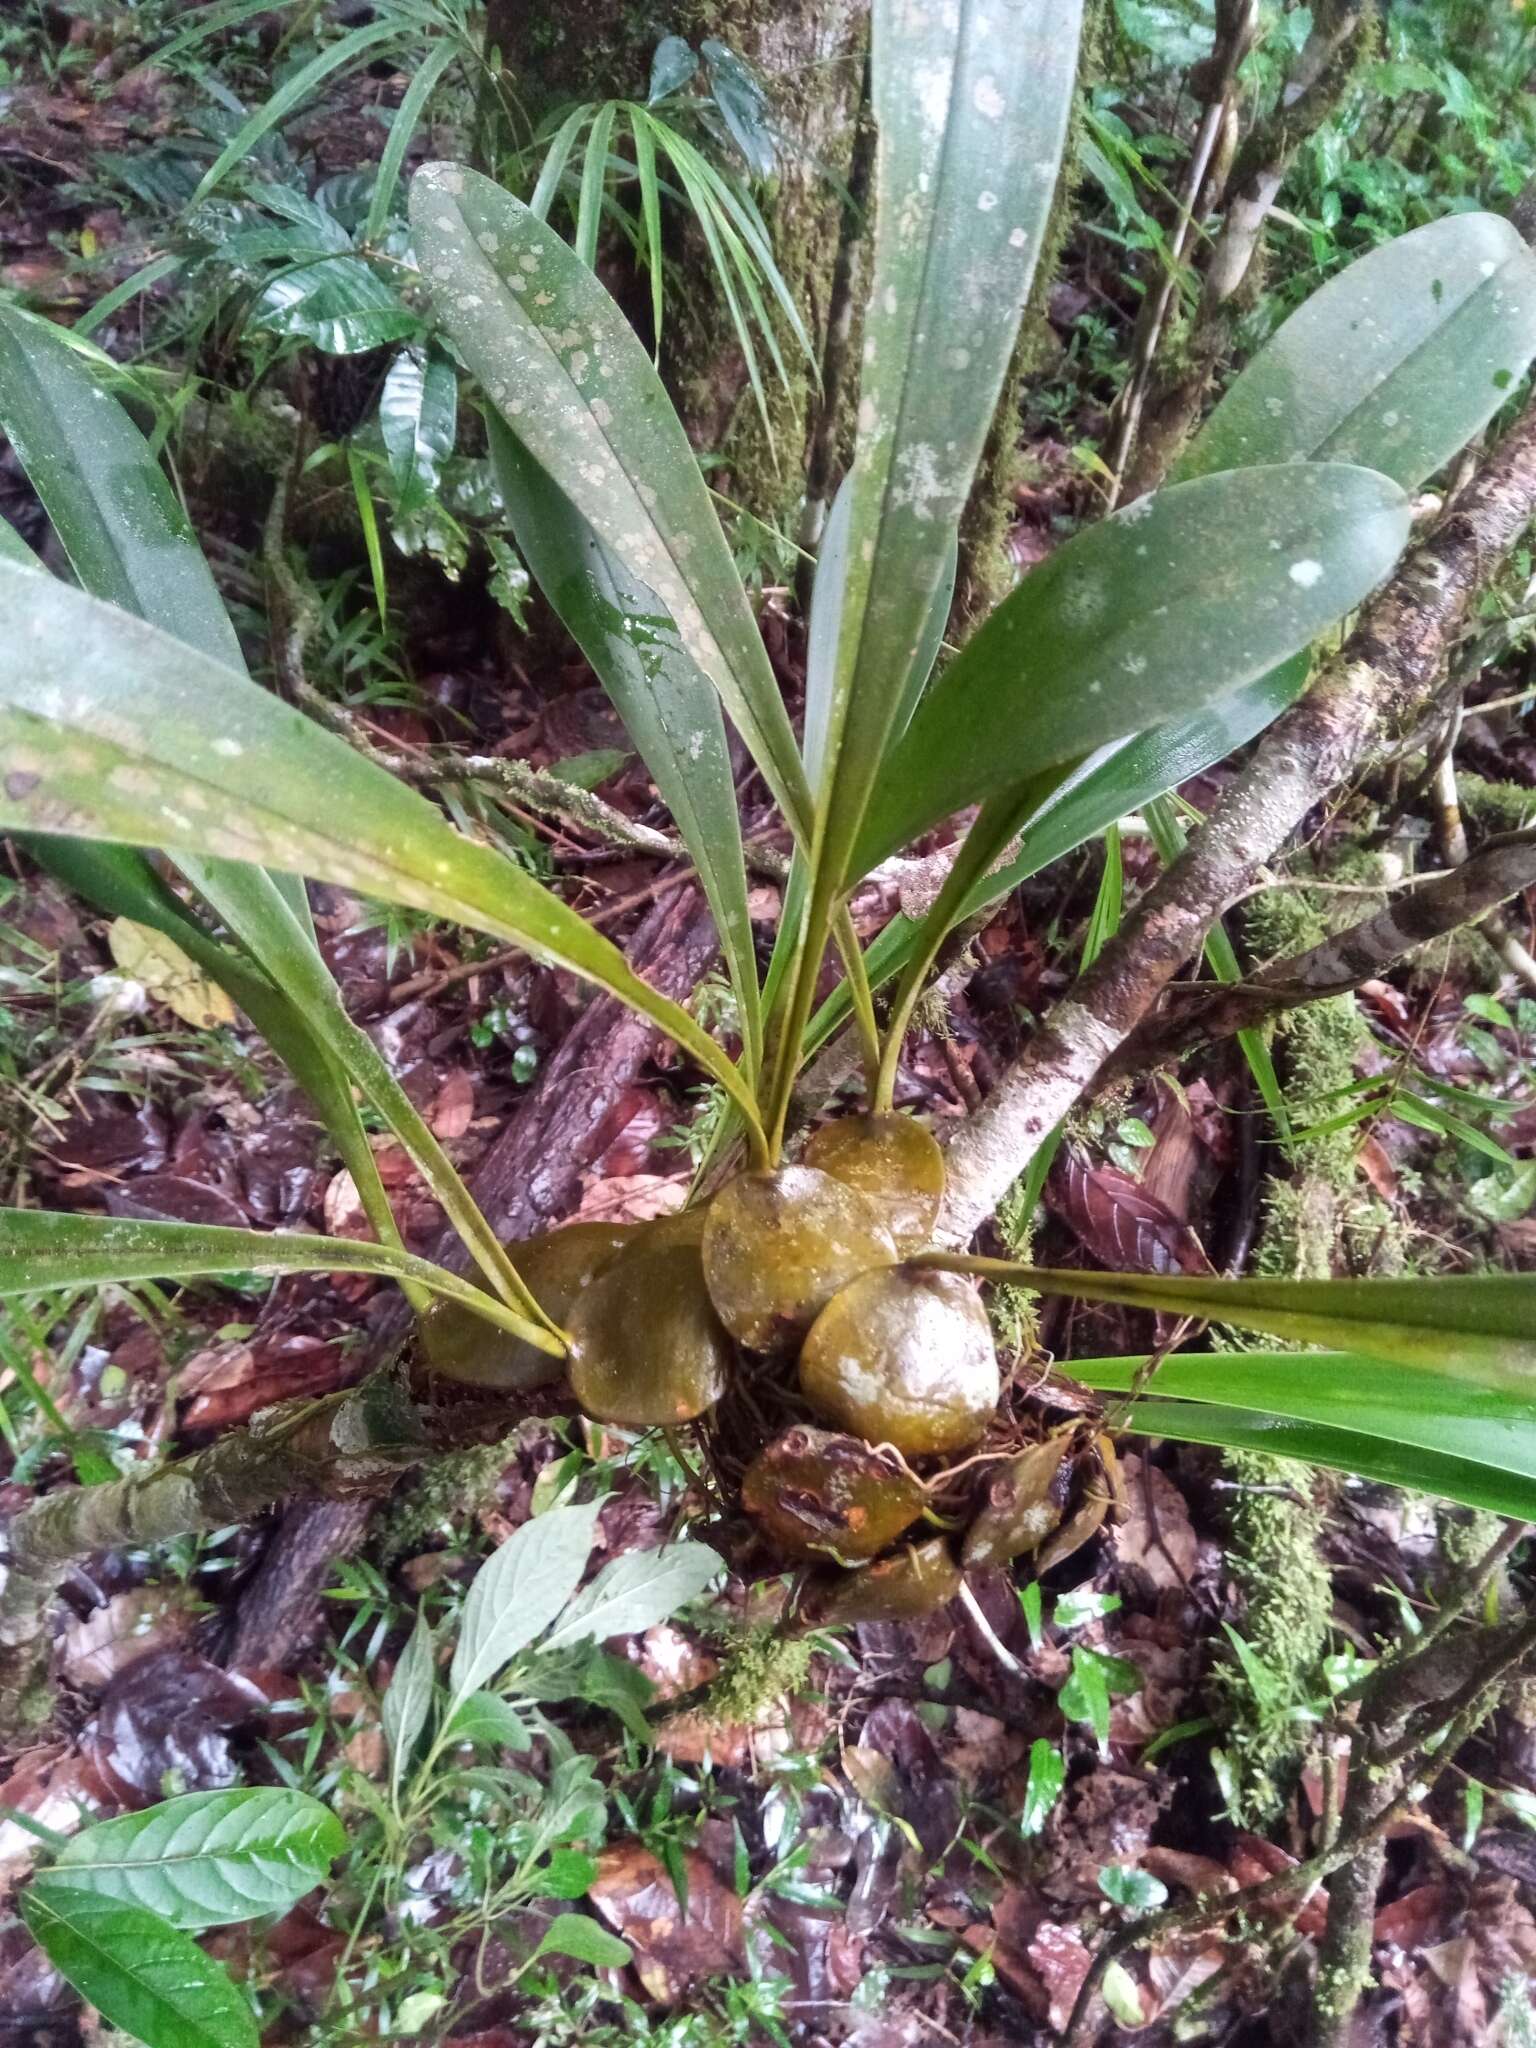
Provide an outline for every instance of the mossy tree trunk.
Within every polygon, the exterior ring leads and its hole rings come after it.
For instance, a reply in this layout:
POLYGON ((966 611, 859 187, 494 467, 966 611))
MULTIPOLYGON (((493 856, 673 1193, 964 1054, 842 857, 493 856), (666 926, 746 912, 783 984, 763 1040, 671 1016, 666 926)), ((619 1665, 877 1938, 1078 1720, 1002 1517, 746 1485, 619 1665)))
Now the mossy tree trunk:
MULTIPOLYGON (((846 187, 861 99, 870 0, 679 0, 661 12, 630 0, 566 0, 557 8, 537 8, 522 0, 488 0, 486 46, 499 49, 514 99, 535 128, 560 106, 590 98, 644 97, 652 54, 663 35, 679 34, 695 45, 713 36, 750 63, 768 91, 779 152, 779 172, 759 196, 782 273, 821 360, 831 315, 832 280, 845 215, 840 193, 846 187)), ((674 268, 666 303, 662 369, 697 447, 724 459, 712 481, 753 514, 793 533, 807 450, 819 416, 816 370, 797 356, 787 332, 778 331, 791 383, 784 390, 763 362, 772 432, 771 450, 701 234, 676 220, 668 227, 674 268)))

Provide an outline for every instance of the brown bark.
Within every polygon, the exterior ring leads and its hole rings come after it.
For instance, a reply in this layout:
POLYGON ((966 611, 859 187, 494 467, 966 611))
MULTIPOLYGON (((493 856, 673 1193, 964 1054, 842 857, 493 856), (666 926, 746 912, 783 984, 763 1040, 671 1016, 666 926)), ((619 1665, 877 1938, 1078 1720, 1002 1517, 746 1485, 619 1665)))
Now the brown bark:
POLYGON ((1536 884, 1536 834, 1513 834, 1488 843, 1475 857, 1398 896, 1383 910, 1298 955, 1274 961, 1244 984, 1195 991, 1197 1006, 1142 1023, 1120 1047, 1112 1064, 1116 1071, 1132 1072, 1191 1049, 1195 1044, 1259 1025, 1290 1009, 1343 994, 1376 977, 1405 954, 1484 918, 1488 910, 1536 884))

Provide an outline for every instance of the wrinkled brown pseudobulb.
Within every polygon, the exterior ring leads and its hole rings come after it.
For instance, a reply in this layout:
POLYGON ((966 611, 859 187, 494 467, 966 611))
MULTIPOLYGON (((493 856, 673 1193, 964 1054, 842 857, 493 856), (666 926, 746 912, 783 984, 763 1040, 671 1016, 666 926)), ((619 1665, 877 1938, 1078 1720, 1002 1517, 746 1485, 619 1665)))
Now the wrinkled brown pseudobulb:
POLYGON ((703 1264, 710 1295, 723 1322, 740 1343, 764 1351, 787 1348, 800 1338, 837 1291, 858 1275, 895 1260, 895 1244, 875 1205, 854 1189, 813 1168, 794 1166, 741 1174, 719 1192, 710 1208, 703 1238, 703 1264))
POLYGON ((873 1557, 899 1537, 922 1512, 925 1497, 922 1487, 891 1458, 855 1437, 797 1425, 764 1449, 744 1474, 741 1491, 743 1504, 780 1548, 793 1556, 828 1552, 849 1562, 873 1557))
POLYGON ((967 1568, 1005 1565, 1020 1556, 1036 1551, 1062 1522, 1071 1473, 1062 1469, 1073 1442, 1073 1431, 1068 1427, 993 1469, 985 1490, 984 1504, 967 1531, 961 1555, 967 1568))
POLYGON ((656 1244, 645 1231, 597 1277, 575 1305, 567 1323, 572 1341, 569 1367, 571 1388, 583 1411, 594 1419, 635 1427, 666 1427, 689 1421, 714 1405, 724 1391, 732 1353, 729 1339, 711 1305, 696 1244, 675 1241, 656 1244))
POLYGON ((902 1253, 911 1253, 929 1244, 945 1191, 945 1170, 942 1152, 929 1130, 909 1116, 891 1113, 845 1117, 827 1124, 813 1134, 805 1148, 803 1161, 875 1200, 902 1253))
POLYGON ((942 1538, 905 1547, 899 1553, 816 1585, 806 1601, 807 1618, 826 1626, 864 1622, 903 1621, 920 1617, 957 1595, 962 1576, 942 1538))
POLYGON ((814 1324, 799 1355, 799 1379, 807 1400, 824 1418, 873 1442, 890 1442, 906 1456, 965 1450, 980 1440, 996 1407, 1001 1383, 987 1315, 975 1293, 958 1275, 902 1265, 866 1274, 839 1291, 814 1324))
MULTIPOLYGON (((460 1383, 511 1391, 526 1391, 559 1378, 563 1362, 451 1301, 439 1298, 419 1318, 422 1352, 431 1370, 460 1383)), ((537 1302, 561 1328, 581 1293, 635 1233, 634 1225, 576 1222, 507 1248, 509 1257, 537 1302)))
POLYGON ((1042 1573, 1066 1559, 1090 1540, 1111 1514, 1116 1521, 1124 1520, 1128 1508, 1123 1477, 1110 1437, 1101 1433, 1093 1441, 1099 1470, 1088 1479, 1080 1503, 1064 1523, 1043 1544, 1036 1561, 1036 1571, 1042 1573))

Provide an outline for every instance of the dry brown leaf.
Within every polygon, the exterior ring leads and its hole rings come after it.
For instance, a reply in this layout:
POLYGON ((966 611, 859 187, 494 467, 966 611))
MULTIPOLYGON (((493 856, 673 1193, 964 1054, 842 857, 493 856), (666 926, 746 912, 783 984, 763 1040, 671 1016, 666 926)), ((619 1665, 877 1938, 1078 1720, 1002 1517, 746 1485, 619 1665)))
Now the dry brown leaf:
POLYGON ((427 1122, 434 1135, 441 1140, 450 1141, 463 1136, 473 1120, 475 1089, 473 1076, 463 1068, 450 1071, 444 1078, 435 1096, 427 1117, 427 1122))
POLYGON ((1126 1516, 1114 1531, 1112 1540, 1120 1563, 1138 1568, 1156 1590, 1186 1589, 1194 1575, 1198 1556, 1198 1541, 1182 1493, 1161 1469, 1132 1452, 1122 1457, 1126 1497, 1126 1516))
POLYGON ((635 1951, 635 1968, 648 1993, 662 2004, 676 2004, 690 1984, 709 1976, 740 1972, 745 1960, 741 1902, 702 1854, 692 1848, 682 1851, 688 1893, 685 1913, 661 1861, 637 1841, 616 1843, 598 1856, 599 1872, 587 1894, 600 1915, 635 1951))
POLYGON ((682 1208, 688 1191, 688 1178, 639 1174, 595 1181, 584 1192, 575 1221, 641 1222, 675 1213, 682 1208))
POLYGON ((108 927, 108 943, 114 962, 123 974, 140 983, 152 999, 168 1007, 179 1019, 200 1030, 235 1023, 236 1011, 227 993, 196 966, 179 945, 165 934, 121 916, 108 927))
POLYGON ((69 1684, 96 1691, 140 1657, 182 1639, 192 1627, 194 1616, 169 1588, 145 1585, 116 1593, 83 1619, 72 1619, 64 1628, 60 1669, 69 1684))

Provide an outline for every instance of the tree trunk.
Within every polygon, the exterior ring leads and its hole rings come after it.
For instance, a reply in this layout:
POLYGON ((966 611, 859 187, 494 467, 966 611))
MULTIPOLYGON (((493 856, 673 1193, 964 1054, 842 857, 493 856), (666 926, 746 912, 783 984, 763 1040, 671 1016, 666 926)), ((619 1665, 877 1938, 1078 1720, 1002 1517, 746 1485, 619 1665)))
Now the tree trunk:
MULTIPOLYGON (((568 0, 556 10, 531 7, 526 0, 488 0, 486 47, 498 49, 516 101, 535 129, 563 104, 610 97, 644 99, 652 52, 664 33, 680 34, 695 46, 713 36, 752 65, 768 92, 778 141, 779 171, 760 198, 780 270, 810 336, 818 367, 825 352, 844 209, 839 198, 848 180, 862 89, 869 0, 680 0, 660 16, 618 0, 568 0)), ((663 372, 695 445, 724 459, 711 481, 746 510, 792 535, 819 410, 816 369, 800 355, 782 322, 777 330, 789 381, 782 386, 759 346, 772 437, 765 433, 707 249, 696 228, 674 221, 667 226, 674 268, 668 279, 662 354, 663 372)))

